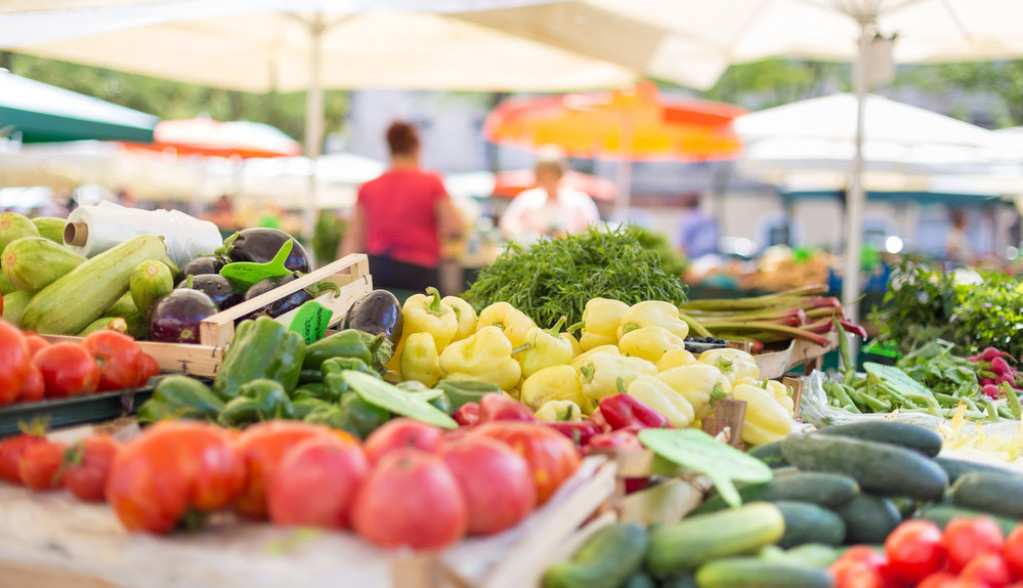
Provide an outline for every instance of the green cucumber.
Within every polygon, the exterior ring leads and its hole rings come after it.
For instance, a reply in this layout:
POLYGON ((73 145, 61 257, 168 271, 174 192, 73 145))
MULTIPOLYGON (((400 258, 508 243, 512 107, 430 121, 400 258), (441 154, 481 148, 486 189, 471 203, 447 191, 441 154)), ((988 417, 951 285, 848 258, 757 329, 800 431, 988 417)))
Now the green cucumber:
POLYGON ((974 509, 993 514, 1018 519, 1023 518, 1023 476, 1010 473, 978 472, 961 475, 950 491, 951 501, 955 506, 974 509))
POLYGON ((2 270, 8 280, 18 288, 32 293, 36 293, 77 267, 86 261, 84 257, 63 246, 41 237, 25 237, 11 242, 2 252, 2 270))
POLYGON ((63 245, 63 238, 66 225, 66 219, 55 217, 36 217, 31 220, 36 227, 41 237, 45 238, 56 243, 63 245))
POLYGON ((904 496, 917 499, 933 501, 941 500, 948 484, 948 477, 942 469, 931 460, 915 451, 892 445, 830 435, 808 434, 787 436, 782 443, 783 453, 792 464, 801 469, 811 471, 821 471, 845 474, 856 480, 863 491, 888 496, 904 496))
POLYGON ((45 334, 73 334, 79 332, 101 315, 127 291, 132 270, 140 263, 149 259, 159 259, 165 255, 166 248, 161 238, 150 235, 139 235, 89 259, 36 294, 22 316, 23 328, 45 334))
POLYGON ((0 252, 10 243, 18 239, 25 237, 39 237, 40 233, 36 226, 31 220, 24 216, 13 212, 4 212, 0 214, 0 252))
POLYGON ((843 520, 846 530, 845 543, 850 544, 882 544, 888 536, 902 521, 898 510, 890 500, 868 494, 859 494, 850 501, 844 505, 833 509, 843 520))
POLYGON ((950 483, 954 483, 960 477, 965 474, 973 472, 991 472, 1012 474, 1013 470, 1007 468, 989 464, 957 459, 938 456, 935 460, 943 469, 949 477, 950 483))
POLYGON ((699 588, 833 588, 835 583, 827 569, 785 562, 766 560, 754 557, 734 557, 716 560, 701 567, 696 574, 696 583, 699 588))
POLYGON ((778 542, 778 546, 786 549, 808 544, 821 544, 835 546, 841 545, 845 539, 846 531, 844 522, 837 514, 814 504, 803 502, 782 501, 774 503, 782 513, 785 523, 785 530, 782 539, 778 542))
POLYGON ((711 560, 754 551, 763 547, 777 542, 784 535, 784 519, 780 510, 771 503, 758 502, 723 511, 688 517, 677 523, 661 526, 650 532, 650 547, 646 560, 646 569, 657 576, 662 577, 691 571, 711 560))
POLYGON ((32 297, 32 294, 21 290, 13 290, 15 291, 3 295, 3 303, 2 318, 12 324, 20 326, 22 316, 32 297))
MULTIPOLYGON (((857 483, 850 476, 820 472, 801 472, 797 470, 779 475, 777 469, 774 477, 769 483, 743 486, 738 490, 743 502, 762 501, 772 502, 783 501, 807 502, 827 507, 837 506, 848 502, 859 490, 857 483)), ((724 509, 729 507, 720 495, 712 494, 694 510, 694 514, 706 513, 724 509)))
POLYGON ((750 455, 760 460, 773 469, 778 468, 786 467, 790 465, 784 456, 781 451, 781 440, 754 447, 748 451, 750 455))
POLYGON ((758 555, 762 558, 774 561, 781 561, 812 566, 822 568, 826 568, 839 558, 838 550, 834 547, 827 545, 815 543, 808 543, 784 551, 776 547, 771 550, 764 550, 758 555))
POLYGON ((161 261, 153 260, 146 260, 137 265, 132 271, 129 282, 129 291, 136 308, 143 317, 148 317, 153 304, 159 298, 171 292, 174 288, 173 274, 170 268, 161 261))
POLYGON ((643 526, 632 523, 615 523, 600 529, 584 544, 571 560, 555 564, 543 574, 543 588, 618 588, 632 575, 639 570, 649 544, 647 532, 643 526))
POLYGON ((982 516, 989 516, 997 522, 1006 536, 1008 536, 1016 526, 1020 525, 1020 520, 1012 518, 994 515, 982 511, 971 509, 961 508, 945 505, 936 505, 923 509, 918 517, 938 524, 943 529, 953 518, 976 518, 982 516))
POLYGON ((942 444, 942 436, 934 431, 916 425, 895 421, 871 421, 836 425, 819 430, 819 434, 854 438, 867 441, 890 444, 917 451, 929 457, 936 457, 941 450, 942 444))

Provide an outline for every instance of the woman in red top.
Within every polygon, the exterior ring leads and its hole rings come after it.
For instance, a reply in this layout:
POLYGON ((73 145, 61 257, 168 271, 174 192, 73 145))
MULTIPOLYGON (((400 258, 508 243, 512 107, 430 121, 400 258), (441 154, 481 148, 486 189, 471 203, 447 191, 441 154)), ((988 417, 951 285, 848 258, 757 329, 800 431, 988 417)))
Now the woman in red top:
POLYGON ((374 285, 378 287, 421 290, 439 283, 437 268, 440 259, 441 239, 458 238, 462 231, 461 221, 448 196, 439 175, 419 170, 420 143, 415 127, 405 122, 393 122, 386 133, 391 155, 390 168, 379 177, 363 185, 359 190, 355 209, 341 245, 341 256, 361 250, 368 254, 374 285))

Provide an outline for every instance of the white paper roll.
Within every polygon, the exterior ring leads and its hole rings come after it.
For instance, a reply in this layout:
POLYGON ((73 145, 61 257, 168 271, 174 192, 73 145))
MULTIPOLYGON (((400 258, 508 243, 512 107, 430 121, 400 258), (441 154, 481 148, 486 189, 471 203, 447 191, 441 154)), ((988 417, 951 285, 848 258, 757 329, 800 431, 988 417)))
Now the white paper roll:
POLYGON ((96 255, 141 234, 149 234, 163 237, 171 260, 180 267, 197 256, 213 254, 223 243, 216 224, 200 220, 176 210, 158 210, 152 211, 123 207, 104 200, 98 206, 82 206, 72 211, 68 218, 68 223, 81 223, 87 227, 87 238, 83 245, 77 246, 69 241, 69 234, 65 232, 65 244, 87 257, 96 255))

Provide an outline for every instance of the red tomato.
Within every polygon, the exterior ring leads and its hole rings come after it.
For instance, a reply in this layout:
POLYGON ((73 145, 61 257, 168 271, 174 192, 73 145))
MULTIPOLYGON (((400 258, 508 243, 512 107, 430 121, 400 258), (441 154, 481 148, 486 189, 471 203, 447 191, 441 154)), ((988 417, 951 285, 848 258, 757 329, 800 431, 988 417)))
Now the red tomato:
POLYGON ((270 480, 267 489, 267 501, 270 520, 276 524, 343 528, 348 525, 351 507, 355 497, 368 475, 369 469, 366 457, 357 440, 345 432, 338 436, 315 436, 300 442, 289 450, 270 480))
POLYGON ((978 555, 990 552, 1001 552, 1004 544, 1004 536, 998 524, 988 515, 978 517, 957 517, 952 519, 945 528, 942 538, 942 545, 948 554, 949 568, 953 573, 957 573, 978 555))
POLYGON ((0 405, 10 404, 16 399, 22 388, 25 379, 29 376, 31 360, 28 346, 20 330, 6 321, 0 321, 0 405))
POLYGON ((53 490, 61 487, 61 467, 67 446, 63 442, 47 441, 34 444, 25 450, 19 462, 19 473, 23 484, 36 491, 53 490))
POLYGON ((946 588, 951 583, 957 580, 957 576, 947 572, 937 572, 926 577, 922 582, 917 585, 917 588, 946 588))
POLYGON ((532 511, 536 504, 536 487, 533 482, 530 469, 524 458, 500 441, 482 436, 472 436, 443 445, 438 453, 454 476, 466 500, 468 511, 468 534, 487 535, 499 532, 516 525, 532 511))
POLYGON ((19 463, 26 450, 31 446, 48 442, 42 434, 28 434, 24 433, 0 440, 0 479, 13 484, 22 484, 19 463))
POLYGON ((28 346, 30 356, 34 357, 37 352, 44 348, 48 347, 51 343, 41 336, 33 333, 25 334, 25 340, 28 346))
POLYGON ((887 563, 886 557, 882 554, 867 546, 856 546, 851 548, 830 566, 830 570, 836 581, 836 588, 883 588, 885 585, 882 572, 887 563))
POLYGON ((153 426, 140 437, 122 449, 111 464, 106 490, 106 498, 127 530, 163 533, 172 530, 189 510, 211 512, 230 506, 241 491, 245 480, 244 464, 223 430, 203 423, 184 421, 164 421, 153 426))
POLYGON ((912 520, 901 524, 890 534, 885 543, 885 550, 888 558, 891 575, 894 580, 912 585, 933 573, 940 570, 945 563, 946 553, 941 544, 942 534, 938 526, 928 521, 912 520))
POLYGON ((398 418, 389 421, 376 430, 366 439, 365 446, 366 455, 372 463, 376 463, 382 456, 391 451, 403 447, 413 447, 432 454, 439 446, 443 436, 443 431, 436 427, 408 418, 398 418))
POLYGON ((292 421, 266 421, 247 428, 237 439, 236 445, 245 465, 246 473, 244 488, 235 505, 236 511, 243 516, 262 520, 267 517, 267 509, 266 488, 276 469, 288 451, 302 441, 314 436, 325 436, 338 437, 338 432, 323 426, 315 425, 292 421))
POLYGON ((990 588, 989 584, 972 579, 959 577, 944 584, 943 588, 990 588))
POLYGON ((454 476, 439 457, 411 448, 401 448, 386 455, 377 464, 357 495, 352 513, 353 527, 362 538, 378 546, 389 548, 406 546, 416 549, 441 549, 461 539, 467 530, 469 516, 466 502, 454 476))
POLYGON ((150 378, 160 375, 161 369, 159 364, 155 357, 142 351, 139 374, 139 378, 135 385, 139 387, 144 386, 150 378))
POLYGON ((580 463, 580 459, 573 443, 563 435, 541 424, 509 421, 496 421, 479 425, 471 434, 492 437, 506 444, 522 456, 530 467, 534 483, 537 489, 538 504, 545 502, 563 482, 574 474, 580 463))
POLYGON ((119 390, 134 387, 139 379, 142 366, 142 352, 137 342, 130 336, 108 329, 102 329, 91 333, 83 339, 82 345, 93 357, 97 365, 99 373, 98 390, 103 391, 119 390))
POLYGON ((101 502, 105 499, 105 489, 111 464, 123 445, 107 435, 96 435, 73 445, 65 455, 65 468, 63 480, 65 486, 78 500, 101 502))
MULTIPOLYGON (((1023 578, 1023 525, 1017 525, 1011 532, 1006 540, 1003 553, 1007 563, 1017 576, 1023 578)), ((0 477, 2 477, 2 471, 0 471, 0 477)))
POLYGON ((963 569, 960 575, 960 579, 973 580, 985 584, 992 588, 1004 588, 1012 582, 1013 578, 1008 566, 999 552, 987 552, 974 557, 963 569))
POLYGON ((20 402, 36 402, 43 399, 45 391, 45 385, 43 379, 42 372, 32 363, 30 367, 29 375, 24 382, 20 393, 16 399, 20 402))
POLYGON ((99 370, 93 357, 81 346, 68 342, 64 342, 51 345, 40 351, 34 356, 33 361, 42 373, 47 397, 60 398, 89 394, 95 391, 99 380, 99 370))

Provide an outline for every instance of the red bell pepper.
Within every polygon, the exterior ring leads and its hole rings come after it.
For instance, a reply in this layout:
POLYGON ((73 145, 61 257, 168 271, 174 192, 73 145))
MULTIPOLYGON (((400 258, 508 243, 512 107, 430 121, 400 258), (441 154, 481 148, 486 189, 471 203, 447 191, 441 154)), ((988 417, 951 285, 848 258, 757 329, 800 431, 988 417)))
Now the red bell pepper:
POLYGON ((499 393, 489 393, 481 397, 479 403, 479 419, 481 423, 496 421, 518 421, 535 422, 536 418, 528 407, 514 399, 499 393))
POLYGON ((612 429, 604 417, 599 408, 598 408, 590 415, 589 420, 594 426, 598 434, 603 433, 610 432, 612 429))
POLYGON ((587 448, 612 448, 630 450, 641 450, 644 449, 636 434, 636 429, 631 428, 627 429, 621 429, 607 433, 599 434, 590 438, 587 448))
POLYGON ((644 428, 665 428, 669 426, 667 419, 651 408, 638 400, 626 394, 619 394, 602 398, 599 402, 600 411, 604 418, 614 431, 634 425, 644 428))
POLYGON ((479 424, 480 420, 480 405, 475 402, 469 402, 464 404, 455 411, 452 416, 455 421, 462 427, 470 427, 479 424))
POLYGON ((592 438, 599 433, 592 422, 573 422, 559 421, 557 422, 546 422, 545 425, 550 427, 565 435, 570 439, 578 446, 586 446, 592 438))

